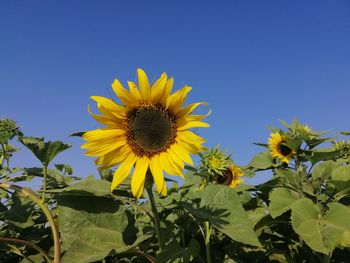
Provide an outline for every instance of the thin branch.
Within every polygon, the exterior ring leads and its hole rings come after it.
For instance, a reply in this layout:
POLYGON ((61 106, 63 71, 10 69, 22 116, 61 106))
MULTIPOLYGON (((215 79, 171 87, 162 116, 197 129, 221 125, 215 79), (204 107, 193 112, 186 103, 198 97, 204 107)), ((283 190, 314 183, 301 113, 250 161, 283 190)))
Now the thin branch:
POLYGON ((19 239, 13 238, 0 237, 0 241, 6 242, 15 243, 26 245, 36 250, 43 255, 48 262, 52 262, 50 258, 43 249, 42 249, 38 246, 28 241, 23 240, 19 239))

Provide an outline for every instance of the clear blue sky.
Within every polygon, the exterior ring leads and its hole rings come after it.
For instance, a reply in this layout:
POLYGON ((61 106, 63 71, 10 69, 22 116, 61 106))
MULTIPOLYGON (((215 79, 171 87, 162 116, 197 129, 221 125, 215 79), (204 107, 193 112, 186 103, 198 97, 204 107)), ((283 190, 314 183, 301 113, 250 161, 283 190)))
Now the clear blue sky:
MULTIPOLYGON (((262 150, 252 142, 266 142, 269 132, 266 125, 280 126, 278 119, 289 121, 296 117, 317 130, 333 129, 333 132, 350 129, 350 1, 144 1, 18 1, 2 0, 0 4, 0 88, 1 92, 0 117, 10 117, 17 121, 27 136, 44 136, 50 140, 61 140, 73 144, 73 148, 62 154, 56 162, 68 162, 76 169, 76 175, 83 176, 96 173, 92 158, 85 157, 80 147, 82 139, 67 137, 71 133, 100 127, 87 113, 90 95, 111 96, 110 84, 116 78, 124 82, 136 79, 136 68, 141 67, 147 72, 151 80, 155 80, 163 71, 175 77, 175 90, 187 84, 193 87, 187 102, 208 101, 213 114, 208 118, 211 128, 198 130, 199 134, 208 139, 207 146, 221 145, 233 154, 234 160, 241 165, 247 164, 253 155, 262 150)), ((24 151, 16 156, 15 164, 27 166, 39 163, 24 151)), ((255 178, 253 182, 263 182, 266 178, 255 178)))

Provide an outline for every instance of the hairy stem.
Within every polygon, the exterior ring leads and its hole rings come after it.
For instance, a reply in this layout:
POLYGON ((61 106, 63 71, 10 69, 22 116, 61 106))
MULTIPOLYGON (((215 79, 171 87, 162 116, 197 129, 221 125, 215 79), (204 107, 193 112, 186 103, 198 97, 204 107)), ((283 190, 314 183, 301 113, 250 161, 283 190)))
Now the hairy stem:
POLYGON ((212 228, 209 222, 207 222, 209 221, 205 222, 205 241, 206 253, 207 263, 211 263, 211 253, 210 242, 211 232, 212 228))
POLYGON ((46 189, 47 173, 47 165, 45 164, 43 168, 43 178, 44 176, 43 183, 43 189, 41 201, 43 204, 45 201, 46 189))
POLYGON ((4 163, 5 159, 6 151, 4 144, 1 144, 2 153, 0 157, 0 166, 2 170, 2 176, 5 176, 6 170, 4 167, 4 163))
POLYGON ((145 187, 148 195, 152 210, 153 216, 153 221, 160 248, 160 252, 164 248, 165 244, 161 230, 159 216, 157 210, 156 204, 153 193, 152 188, 153 182, 150 183, 150 180, 152 180, 152 176, 149 171, 148 173, 147 171, 147 179, 145 180, 149 181, 145 183, 145 187))

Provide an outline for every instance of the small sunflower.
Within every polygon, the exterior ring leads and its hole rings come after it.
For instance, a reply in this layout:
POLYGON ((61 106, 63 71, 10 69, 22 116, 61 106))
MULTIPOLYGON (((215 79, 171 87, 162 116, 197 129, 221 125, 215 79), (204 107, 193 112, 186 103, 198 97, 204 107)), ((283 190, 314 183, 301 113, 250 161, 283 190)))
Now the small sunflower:
POLYGON ((216 182, 219 184, 227 185, 232 188, 234 188, 242 182, 245 180, 240 177, 244 176, 243 172, 242 172, 241 168, 234 164, 232 164, 229 168, 225 170, 222 174, 218 176, 216 182))
POLYGON ((151 172, 158 192, 163 195, 167 194, 163 171, 170 175, 178 175, 183 176, 184 163, 193 164, 190 154, 197 154, 206 148, 201 144, 206 141, 188 129, 199 127, 210 127, 207 123, 200 121, 208 115, 192 115, 193 110, 206 102, 193 103, 183 107, 187 95, 192 87, 186 86, 171 94, 173 83, 173 78, 168 78, 164 72, 153 84, 149 83, 147 76, 142 69, 138 69, 138 84, 128 81, 129 91, 117 80, 113 81, 112 88, 123 104, 119 104, 108 98, 97 96, 91 97, 96 103, 101 115, 93 114, 88 107, 90 115, 106 127, 86 132, 82 138, 87 141, 81 148, 87 149, 86 155, 97 157, 94 163, 104 169, 120 164, 114 173, 111 186, 111 190, 115 189, 118 185, 126 179, 134 166, 131 182, 131 189, 134 196, 139 198, 143 192, 147 171, 151 172))
POLYGON ((288 163, 295 153, 295 151, 289 147, 284 144, 289 140, 287 137, 283 136, 279 133, 274 133, 269 136, 271 136, 268 141, 268 147, 273 157, 279 158, 284 162, 288 163))

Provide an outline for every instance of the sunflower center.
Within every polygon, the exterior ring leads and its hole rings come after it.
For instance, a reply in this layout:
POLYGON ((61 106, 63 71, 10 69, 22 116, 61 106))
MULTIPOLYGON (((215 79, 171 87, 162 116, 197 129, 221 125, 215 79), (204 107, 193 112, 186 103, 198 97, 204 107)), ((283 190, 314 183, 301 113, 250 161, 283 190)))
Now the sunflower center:
POLYGON ((229 185, 230 185, 232 180, 233 180, 234 175, 232 173, 230 169, 225 169, 227 170, 223 171, 222 175, 223 176, 219 175, 216 180, 218 184, 229 185))
POLYGON ((279 147, 279 152, 282 154, 280 155, 287 156, 292 153, 292 149, 287 146, 286 146, 282 144, 280 144, 279 147))
POLYGON ((163 107, 156 105, 143 105, 128 113, 127 128, 127 140, 133 151, 136 155, 141 156, 145 155, 149 156, 165 151, 169 146, 175 142, 176 134, 176 117, 163 107))

